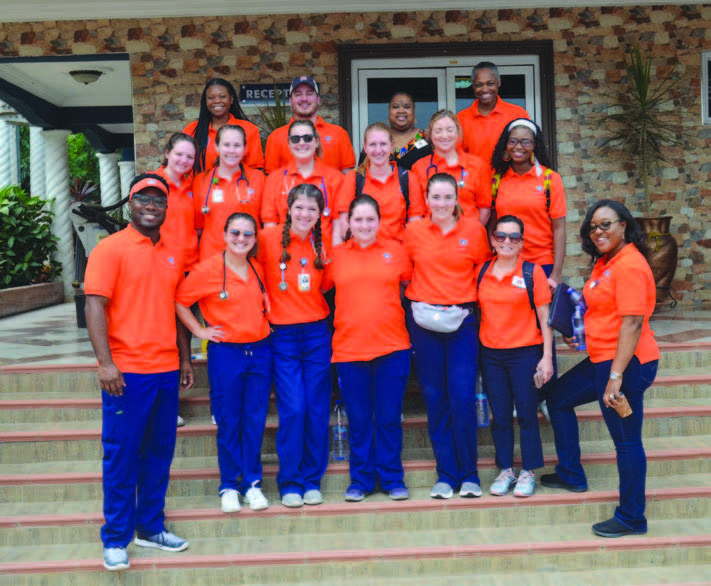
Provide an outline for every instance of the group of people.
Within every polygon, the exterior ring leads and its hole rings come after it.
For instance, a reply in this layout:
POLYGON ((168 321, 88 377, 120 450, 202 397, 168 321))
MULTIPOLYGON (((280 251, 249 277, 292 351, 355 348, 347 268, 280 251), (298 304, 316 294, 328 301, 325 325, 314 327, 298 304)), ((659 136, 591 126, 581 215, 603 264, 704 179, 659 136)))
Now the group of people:
POLYGON ((223 79, 212 79, 203 90, 199 119, 168 139, 161 168, 135 177, 130 189, 131 225, 101 242, 90 256, 85 279, 89 333, 96 352, 103 402, 104 486, 104 566, 112 571, 129 567, 126 548, 134 536, 136 545, 178 552, 188 547, 187 541, 166 530, 163 511, 169 471, 175 445, 178 391, 194 384, 189 335, 206 340, 211 409, 217 426, 220 506, 225 513, 239 512, 243 502, 255 511, 270 506, 262 490, 261 448, 270 393, 274 389, 279 420, 276 442, 279 465, 277 483, 283 507, 322 504, 321 484, 329 459, 329 427, 334 367, 348 419, 350 483, 343 498, 356 503, 379 488, 395 501, 409 498, 402 462, 402 405, 412 361, 426 409, 437 474, 431 498, 480 497, 475 402, 477 372, 480 368, 493 415, 492 432, 499 472, 489 494, 530 497, 536 489, 535 471, 544 465, 538 422, 539 389, 544 387, 559 460, 555 473, 541 476, 543 486, 586 491, 574 407, 598 399, 618 453, 621 498, 613 518, 592 528, 599 535, 610 537, 647 531, 644 513, 644 452, 641 441, 642 395, 655 377, 658 353, 648 321, 654 307, 654 286, 639 229, 625 206, 605 199, 590 208, 581 227, 582 246, 595 265, 585 288, 588 358, 556 381, 553 332, 547 323, 552 288, 562 282, 566 237, 566 206, 562 178, 552 169, 542 132, 523 109, 498 98, 501 81, 495 64, 484 62, 473 69, 474 104, 456 115, 446 109, 433 114, 426 131, 416 128, 414 100, 402 91, 391 98, 388 121, 367 126, 358 167, 347 131, 318 117, 319 87, 311 77, 297 77, 291 84, 292 121, 270 134, 263 153, 257 130, 241 111, 233 86, 223 79), (514 470, 514 409, 521 432, 522 470, 514 470), (613 409, 624 393, 634 413, 623 419, 613 409))

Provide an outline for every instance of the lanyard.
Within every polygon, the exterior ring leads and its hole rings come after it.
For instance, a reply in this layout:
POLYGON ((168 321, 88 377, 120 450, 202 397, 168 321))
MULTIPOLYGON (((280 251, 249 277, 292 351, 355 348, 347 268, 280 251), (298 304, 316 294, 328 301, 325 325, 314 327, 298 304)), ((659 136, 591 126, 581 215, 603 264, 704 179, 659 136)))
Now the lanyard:
MULTIPOLYGON (((288 289, 288 285, 285 279, 285 272, 287 268, 287 263, 281 261, 278 266, 281 273, 281 280, 279 284, 279 288, 281 291, 285 291, 288 289)), ((313 230, 313 228, 310 235, 310 240, 311 246, 314 252, 314 258, 318 257, 317 250, 316 252, 313 230)), ((304 257, 299 261, 303 272, 308 263, 308 259, 304 257)))

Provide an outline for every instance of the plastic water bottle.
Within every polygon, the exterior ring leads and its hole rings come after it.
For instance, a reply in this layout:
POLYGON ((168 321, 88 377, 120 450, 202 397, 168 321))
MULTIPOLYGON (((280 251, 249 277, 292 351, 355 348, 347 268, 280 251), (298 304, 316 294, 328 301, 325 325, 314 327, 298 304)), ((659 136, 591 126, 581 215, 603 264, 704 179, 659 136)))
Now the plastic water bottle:
POLYGON ((572 320, 573 331, 578 350, 586 350, 585 332, 583 314, 580 305, 576 305, 572 320))
POLYGON ((486 395, 481 388, 476 395, 476 409, 477 427, 488 427, 490 423, 490 418, 488 402, 486 395))
POLYGON ((332 456, 334 460, 339 461, 348 460, 349 456, 348 427, 346 415, 341 401, 337 399, 334 411, 334 422, 332 426, 332 456))
POLYGON ((586 303, 583 295, 572 287, 568 287, 567 292, 570 299, 575 306, 579 306, 581 308, 581 312, 584 314, 587 309, 586 303))

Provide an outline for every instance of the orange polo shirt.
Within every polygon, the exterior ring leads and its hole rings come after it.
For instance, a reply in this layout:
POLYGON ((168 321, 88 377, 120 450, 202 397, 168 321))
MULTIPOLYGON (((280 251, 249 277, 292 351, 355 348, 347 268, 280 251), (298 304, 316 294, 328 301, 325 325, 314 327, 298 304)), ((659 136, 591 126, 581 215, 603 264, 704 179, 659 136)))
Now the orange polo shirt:
POLYGON ((486 162, 486 167, 490 167, 491 159, 494 149, 506 125, 513 120, 519 118, 525 118, 530 119, 528 112, 522 107, 505 101, 497 97, 497 103, 494 109, 488 116, 484 116, 479 113, 478 100, 475 100, 471 106, 459 112, 457 116, 462 128, 462 146, 464 151, 480 157, 486 162))
MULTIPOLYGON (((488 348, 504 349, 517 348, 542 344, 543 340, 542 335, 536 324, 536 313, 531 309, 522 271, 523 259, 519 257, 516 268, 499 279, 493 274, 494 260, 482 279, 478 289, 478 298, 481 311, 481 322, 479 334, 482 345, 488 348)), ((536 308, 551 303, 551 294, 546 275, 541 267, 536 265, 533 272, 533 297, 536 308)), ((482 266, 476 269, 475 279, 477 279, 482 266)))
POLYGON ((259 224, 262 197, 266 177, 260 170, 244 167, 244 179, 239 169, 229 180, 218 176, 216 167, 204 172, 195 177, 193 184, 193 198, 195 214, 195 228, 202 231, 199 248, 199 256, 201 261, 225 249, 224 232, 226 220, 232 213, 239 212, 250 213, 259 224), (202 210, 207 201, 210 213, 204 214, 202 210))
POLYGON ((546 211, 546 198, 544 186, 544 176, 546 168, 540 165, 535 165, 527 172, 520 176, 511 169, 502 177, 496 200, 496 210, 498 218, 511 214, 522 220, 524 224, 524 238, 521 258, 541 265, 554 264, 554 245, 551 219, 565 218, 567 212, 564 189, 560 175, 553 171, 551 175, 551 201, 550 210, 546 211))
MULTIPOLYGON (((322 159, 325 164, 338 170, 343 171, 355 167, 355 156, 350 138, 347 132, 340 126, 326 122, 318 115, 315 125, 320 137, 320 142, 323 153, 322 159)), ((268 175, 294 160, 288 145, 288 128, 295 118, 292 118, 288 124, 274 130, 266 140, 265 171, 268 175)))
POLYGON ((302 177, 293 161, 269 175, 266 181, 262 200, 261 217, 263 223, 276 223, 281 224, 285 222, 288 210, 287 203, 288 194, 293 187, 300 184, 312 184, 319 188, 324 194, 326 206, 321 217, 323 241, 329 245, 332 241, 332 222, 335 214, 334 207, 336 200, 336 196, 343 180, 343 175, 317 158, 311 175, 307 178, 302 177))
MULTIPOLYGON (((175 301, 186 308, 198 301, 203 317, 210 326, 222 326, 224 334, 222 341, 236 343, 248 343, 262 340, 269 335, 269 324, 263 313, 265 301, 254 272, 247 266, 247 280, 245 281, 227 266, 223 266, 223 254, 219 253, 199 263, 178 288, 175 301), (224 300, 218 298, 223 289, 223 277, 228 298, 224 300)), ((263 268, 255 258, 250 261, 264 282, 263 268)))
POLYGON ((287 285, 287 290, 281 290, 279 286, 282 282, 282 273, 279 267, 282 250, 282 226, 270 226, 259 232, 259 249, 258 258, 264 268, 265 276, 265 283, 270 299, 269 321, 274 324, 293 324, 314 322, 328 317, 329 309, 321 291, 324 271, 316 269, 314 265, 316 254, 311 235, 303 240, 292 231, 288 251, 292 259, 287 262, 283 280, 287 285), (308 287, 299 285, 299 275, 308 275, 308 287), (306 263, 302 265, 301 259, 306 259, 306 263))
MULTIPOLYGON (((259 128, 254 124, 247 120, 238 120, 231 113, 227 124, 240 126, 244 129, 246 137, 246 148, 243 162, 246 167, 259 168, 264 168, 264 159, 259 128)), ((208 142, 205 155, 205 169, 211 169, 214 165, 218 155, 216 148, 216 142, 217 130, 214 130, 211 123, 208 132, 208 142)), ((183 132, 193 137, 197 126, 197 120, 189 124, 184 128, 183 132)))
POLYGON ((405 317, 400 298, 400 282, 410 280, 411 267, 401 243, 394 240, 379 240, 364 249, 352 239, 334 248, 332 253, 333 261, 327 267, 323 282, 324 288, 336 287, 333 345, 333 362, 367 361, 396 351, 410 348, 409 338, 405 325, 405 317))
POLYGON ((178 370, 179 360, 174 304, 176 289, 183 276, 184 268, 182 259, 177 251, 173 251, 161 240, 155 245, 130 224, 127 228, 100 241, 89 256, 85 277, 84 288, 86 294, 103 296, 109 299, 106 311, 108 326, 108 338, 113 361, 122 372, 149 374, 178 370))
POLYGON ((412 280, 406 291, 406 295, 410 300, 445 305, 458 304, 476 301, 475 265, 486 261, 491 255, 486 232, 477 217, 467 217, 461 216, 451 231, 446 234, 428 218, 408 224, 406 228, 404 244, 410 259, 414 266, 412 280))
MULTIPOLYGON (((413 173, 398 168, 395 163, 391 163, 393 170, 384 182, 371 176, 367 169, 366 171, 363 192, 375 198, 380 207, 381 219, 379 233, 383 238, 391 238, 402 241, 404 237, 405 226, 408 218, 425 216, 427 210, 418 179, 413 173), (408 173, 409 209, 407 206, 400 187, 398 173, 408 173)), ((356 186, 356 171, 354 170, 346 175, 337 194, 335 206, 337 217, 342 213, 347 213, 350 205, 355 196, 356 186)))
POLYGON ((441 155, 434 153, 417 161, 412 168, 419 181, 422 193, 426 195, 427 183, 430 177, 438 172, 447 173, 454 177, 458 183, 464 182, 464 186, 458 185, 458 202, 465 216, 479 218, 478 208, 491 208, 491 194, 490 173, 483 160, 478 157, 458 150, 458 162, 451 167, 441 155))
POLYGON ((166 218, 160 229, 161 238, 171 250, 179 250, 184 260, 184 267, 187 272, 198 262, 198 239, 195 227, 195 215, 192 186, 193 182, 191 174, 186 175, 178 186, 166 174, 165 166, 152 172, 165 178, 169 186, 168 207, 166 213, 166 218))
POLYGON ((592 362, 596 363, 614 359, 623 316, 643 315, 644 319, 641 335, 635 353, 642 364, 660 358, 659 350, 649 323, 649 319, 655 309, 656 297, 656 287, 652 272, 646 260, 633 244, 628 244, 609 261, 605 255, 599 259, 594 267, 590 278, 584 287, 584 296, 588 309, 584 317, 587 351, 592 362))

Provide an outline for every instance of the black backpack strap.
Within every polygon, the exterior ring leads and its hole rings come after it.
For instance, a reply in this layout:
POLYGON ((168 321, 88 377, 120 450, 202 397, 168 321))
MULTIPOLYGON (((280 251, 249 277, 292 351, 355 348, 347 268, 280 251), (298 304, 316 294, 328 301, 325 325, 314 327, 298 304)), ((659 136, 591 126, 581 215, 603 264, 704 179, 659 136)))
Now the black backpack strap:
POLYGON ((360 173, 356 170, 355 177, 355 195, 356 197, 362 194, 364 186, 365 180, 365 175, 360 173))
POLYGON ((477 291, 478 293, 479 286, 486 272, 490 266, 492 261, 490 260, 492 259, 485 261, 482 266, 477 279, 477 291))
POLYGON ((396 171, 398 174, 399 183, 402 194, 405 201, 406 209, 406 218, 410 203, 409 192, 409 175, 408 171, 404 169, 400 169, 396 167, 396 171))
POLYGON ((540 332, 541 328, 536 309, 534 298, 534 286, 533 273, 535 266, 534 264, 528 261, 524 261, 522 267, 523 277, 526 288, 530 306, 534 313, 536 320, 536 324, 540 332))

